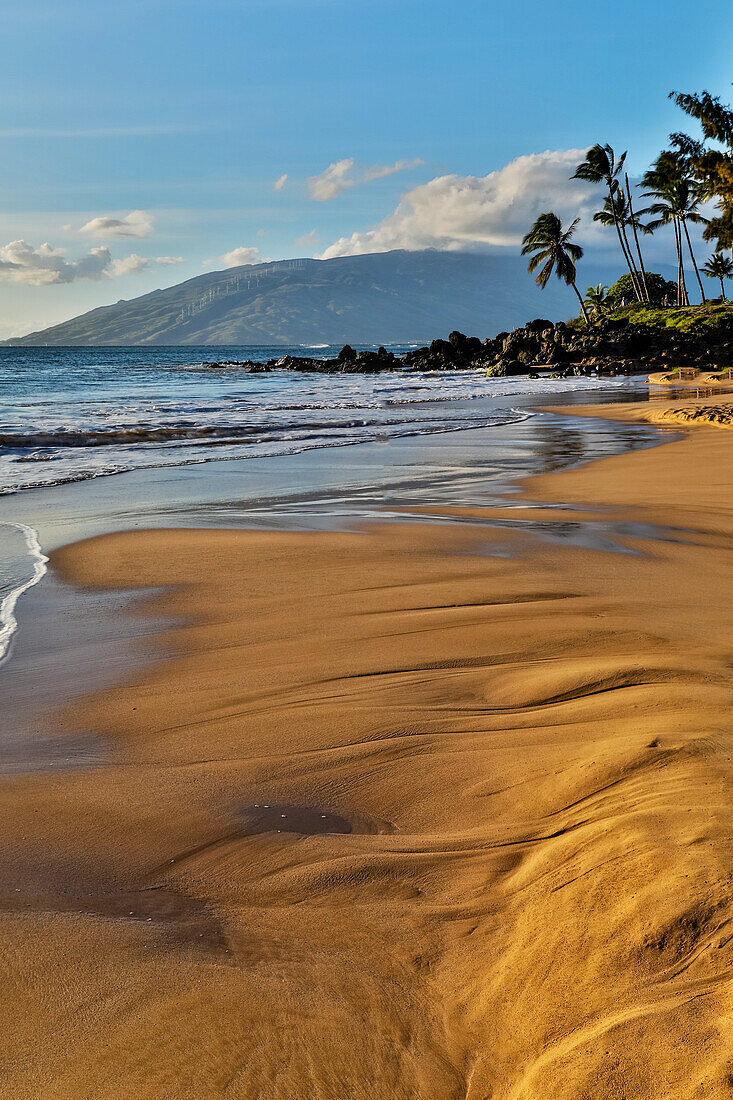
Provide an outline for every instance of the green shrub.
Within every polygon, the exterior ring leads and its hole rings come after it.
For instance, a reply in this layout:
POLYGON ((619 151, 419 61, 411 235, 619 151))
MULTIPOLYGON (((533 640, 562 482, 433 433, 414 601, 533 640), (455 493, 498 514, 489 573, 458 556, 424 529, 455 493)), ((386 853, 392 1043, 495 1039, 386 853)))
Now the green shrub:
MULTIPOLYGON (((676 285, 657 273, 647 272, 646 277, 646 283, 650 299, 649 306, 663 307, 667 301, 670 305, 676 301, 677 289, 676 285)), ((629 304, 636 303, 636 295, 630 274, 624 274, 610 288, 606 295, 605 304, 610 309, 621 307, 622 303, 629 304)))

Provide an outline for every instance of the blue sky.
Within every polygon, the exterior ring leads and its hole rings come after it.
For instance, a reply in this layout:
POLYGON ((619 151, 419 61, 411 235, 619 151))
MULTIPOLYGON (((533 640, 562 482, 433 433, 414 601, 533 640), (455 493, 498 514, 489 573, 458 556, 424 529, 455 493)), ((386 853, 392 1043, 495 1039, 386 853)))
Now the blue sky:
MULTIPOLYGON (((0 39, 2 173, 0 177, 0 336, 24 332, 121 297, 131 297, 239 259, 339 253, 388 247, 513 247, 521 218, 536 202, 554 203, 569 160, 558 153, 602 140, 629 151, 630 167, 639 172, 685 118, 665 97, 670 89, 710 89, 729 101, 733 96, 733 21, 729 2, 711 0, 696 18, 679 0, 618 0, 605 11, 588 2, 422 0, 121 0, 113 5, 99 0, 7 0, 0 39), (526 156, 551 151, 549 161, 526 156)), ((566 213, 591 209, 571 186, 566 213)))

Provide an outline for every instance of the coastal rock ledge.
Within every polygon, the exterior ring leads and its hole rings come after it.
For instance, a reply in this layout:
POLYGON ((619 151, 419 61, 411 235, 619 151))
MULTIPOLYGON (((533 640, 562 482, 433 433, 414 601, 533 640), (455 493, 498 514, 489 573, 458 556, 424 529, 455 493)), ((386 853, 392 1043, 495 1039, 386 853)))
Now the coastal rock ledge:
POLYGON ((581 375, 599 372, 634 373, 669 369, 682 364, 706 370, 720 370, 732 366, 733 314, 715 328, 684 332, 677 329, 629 322, 626 318, 608 320, 590 328, 578 328, 571 324, 540 319, 530 321, 523 327, 483 340, 454 331, 447 340, 436 339, 428 346, 412 350, 400 357, 382 347, 375 351, 356 351, 349 345, 344 346, 337 357, 325 359, 287 355, 264 362, 244 361, 221 361, 205 363, 210 368, 235 366, 257 373, 279 370, 326 373, 377 373, 396 370, 441 371, 484 368, 490 376, 506 377, 550 369, 561 375, 581 375))

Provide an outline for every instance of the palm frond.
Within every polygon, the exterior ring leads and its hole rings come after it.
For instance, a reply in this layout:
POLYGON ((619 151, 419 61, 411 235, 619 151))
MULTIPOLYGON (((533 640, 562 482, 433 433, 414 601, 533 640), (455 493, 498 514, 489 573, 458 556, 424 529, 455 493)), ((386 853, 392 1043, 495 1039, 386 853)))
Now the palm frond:
POLYGON ((554 259, 550 258, 545 265, 536 278, 536 283, 543 289, 545 288, 551 276, 554 265, 554 259))
POLYGON ((534 272, 541 262, 542 264, 552 254, 546 249, 534 255, 530 260, 528 266, 528 270, 530 274, 534 272))

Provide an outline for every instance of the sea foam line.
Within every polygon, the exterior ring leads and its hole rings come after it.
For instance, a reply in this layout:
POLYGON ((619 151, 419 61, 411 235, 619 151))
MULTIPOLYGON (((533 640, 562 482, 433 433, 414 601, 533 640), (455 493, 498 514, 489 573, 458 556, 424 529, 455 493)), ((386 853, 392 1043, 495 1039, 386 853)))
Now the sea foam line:
POLYGON ((9 592, 0 603, 0 665, 6 661, 10 654, 12 640, 18 628, 15 610, 18 600, 23 593, 37 584, 46 573, 49 558, 43 553, 36 530, 22 523, 8 523, 3 526, 14 527, 23 533, 29 554, 33 560, 33 573, 29 579, 9 592))

